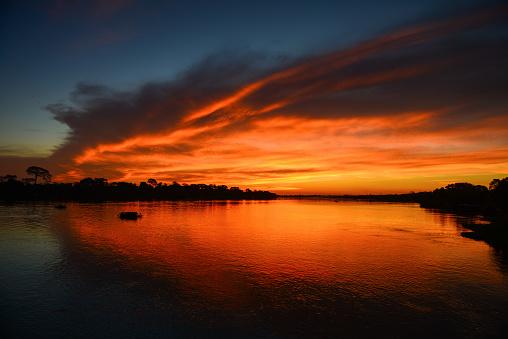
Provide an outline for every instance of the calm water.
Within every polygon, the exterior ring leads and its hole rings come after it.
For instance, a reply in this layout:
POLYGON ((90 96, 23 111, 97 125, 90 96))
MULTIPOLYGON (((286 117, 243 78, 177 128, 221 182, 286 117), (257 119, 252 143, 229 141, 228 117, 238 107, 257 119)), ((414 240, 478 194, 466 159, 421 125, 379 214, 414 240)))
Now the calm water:
POLYGON ((135 338, 154 337, 347 337, 503 337, 508 331, 508 273, 495 252, 485 243, 463 238, 455 216, 426 211, 415 205, 347 202, 278 200, 267 202, 166 202, 87 204, 69 204, 67 210, 58 210, 47 204, 21 204, 0 207, 0 305, 1 337, 135 338), (139 210, 144 217, 137 221, 121 221, 116 217, 120 210, 139 210))

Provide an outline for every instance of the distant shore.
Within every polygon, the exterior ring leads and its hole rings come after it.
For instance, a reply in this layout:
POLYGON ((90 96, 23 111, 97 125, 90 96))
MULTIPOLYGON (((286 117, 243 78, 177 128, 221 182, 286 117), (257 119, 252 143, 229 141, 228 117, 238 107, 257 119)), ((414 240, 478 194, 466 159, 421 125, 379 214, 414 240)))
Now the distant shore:
POLYGON ((462 217, 459 224, 468 231, 461 232, 462 236, 472 239, 484 241, 501 251, 508 252, 508 178, 494 179, 488 187, 466 183, 457 183, 448 185, 430 192, 424 192, 400 194, 346 195, 287 195, 280 198, 303 199, 323 199, 340 201, 392 202, 397 203, 417 203, 421 207, 426 209, 452 213, 462 217))
POLYGON ((142 182, 138 185, 132 183, 122 182, 108 183, 106 179, 100 178, 86 178, 76 183, 51 183, 39 184, 25 183, 15 180, 11 180, 0 183, 0 201, 53 201, 57 202, 74 201, 91 201, 96 202, 119 201, 194 200, 269 200, 278 198, 276 194, 268 191, 254 190, 247 189, 243 190, 238 187, 229 187, 225 185, 188 184, 181 184, 174 182, 170 185, 154 181, 150 183, 142 182))
POLYGON ((484 222, 480 223, 472 221, 463 223, 463 227, 469 230, 462 235, 467 237, 508 247, 508 178, 492 180, 489 187, 467 183, 453 183, 430 192, 423 192, 399 194, 364 195, 289 195, 281 196, 269 191, 243 189, 222 185, 163 183, 150 179, 138 185, 126 182, 109 182, 104 178, 85 178, 75 183, 50 183, 51 176, 47 170, 37 167, 30 167, 26 173, 35 173, 35 181, 20 181, 13 175, 0 176, 0 201, 12 202, 17 201, 48 201, 63 202, 67 201, 90 202, 124 201, 191 200, 271 200, 279 198, 284 199, 326 199, 340 201, 353 201, 390 202, 417 203, 423 208, 450 212, 458 215, 471 217, 480 216, 484 222), (37 175, 47 180, 42 184, 37 184, 37 175))

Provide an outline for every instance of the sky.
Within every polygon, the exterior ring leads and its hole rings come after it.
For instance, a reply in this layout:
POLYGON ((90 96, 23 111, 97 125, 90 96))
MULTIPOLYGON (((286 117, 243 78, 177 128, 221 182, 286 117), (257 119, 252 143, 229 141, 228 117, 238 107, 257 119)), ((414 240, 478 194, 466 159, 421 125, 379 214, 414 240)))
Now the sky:
POLYGON ((15 174, 23 178, 26 167, 37 164, 50 170, 55 181, 72 182, 85 177, 105 177, 112 181, 140 182, 152 177, 164 182, 211 183, 270 190, 284 194, 310 193, 325 194, 386 193, 428 190, 454 181, 487 184, 491 179, 508 176, 508 7, 500 1, 223 1, 151 1, 119 0, 63 1, 4 1, 0 15, 0 174, 15 174))

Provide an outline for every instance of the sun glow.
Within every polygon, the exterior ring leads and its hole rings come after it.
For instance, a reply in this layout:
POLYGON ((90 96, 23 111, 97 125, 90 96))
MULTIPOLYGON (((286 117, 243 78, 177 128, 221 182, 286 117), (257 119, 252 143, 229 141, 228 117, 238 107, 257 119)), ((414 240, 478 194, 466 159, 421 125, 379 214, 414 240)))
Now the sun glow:
POLYGON ((508 115, 485 104, 484 94, 473 92, 467 97, 457 81, 442 91, 433 91, 433 86, 443 86, 441 76, 468 74, 469 54, 426 53, 427 57, 411 54, 415 50, 449 34, 482 25, 496 13, 484 12, 469 16, 417 26, 382 36, 346 49, 302 60, 246 83, 239 83, 236 88, 220 87, 221 78, 217 78, 217 92, 193 94, 193 88, 177 91, 147 105, 134 106, 136 115, 148 119, 156 128, 134 128, 119 138, 86 144, 71 156, 73 160, 57 178, 63 180, 73 180, 77 175, 108 176, 110 180, 141 181, 153 176, 160 181, 175 181, 191 183, 215 183, 257 188, 323 193, 392 192, 435 188, 435 182, 451 176, 465 180, 490 180, 492 176, 508 173, 508 115))

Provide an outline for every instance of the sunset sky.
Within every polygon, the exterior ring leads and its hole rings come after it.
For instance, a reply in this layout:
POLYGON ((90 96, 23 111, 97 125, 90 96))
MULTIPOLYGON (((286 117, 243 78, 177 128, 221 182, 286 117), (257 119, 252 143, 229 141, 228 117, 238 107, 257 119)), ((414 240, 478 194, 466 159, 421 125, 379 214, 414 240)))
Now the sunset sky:
POLYGON ((280 193, 382 193, 426 190, 462 180, 485 185, 492 179, 508 176, 508 6, 499 1, 356 1, 347 3, 339 1, 229 1, 94 1, 7 1, 0 12, 0 174, 12 173, 24 178, 24 168, 34 164, 50 169, 56 181, 73 182, 87 176, 105 177, 112 181, 140 182, 152 177, 162 182, 210 183, 270 190, 280 193))

